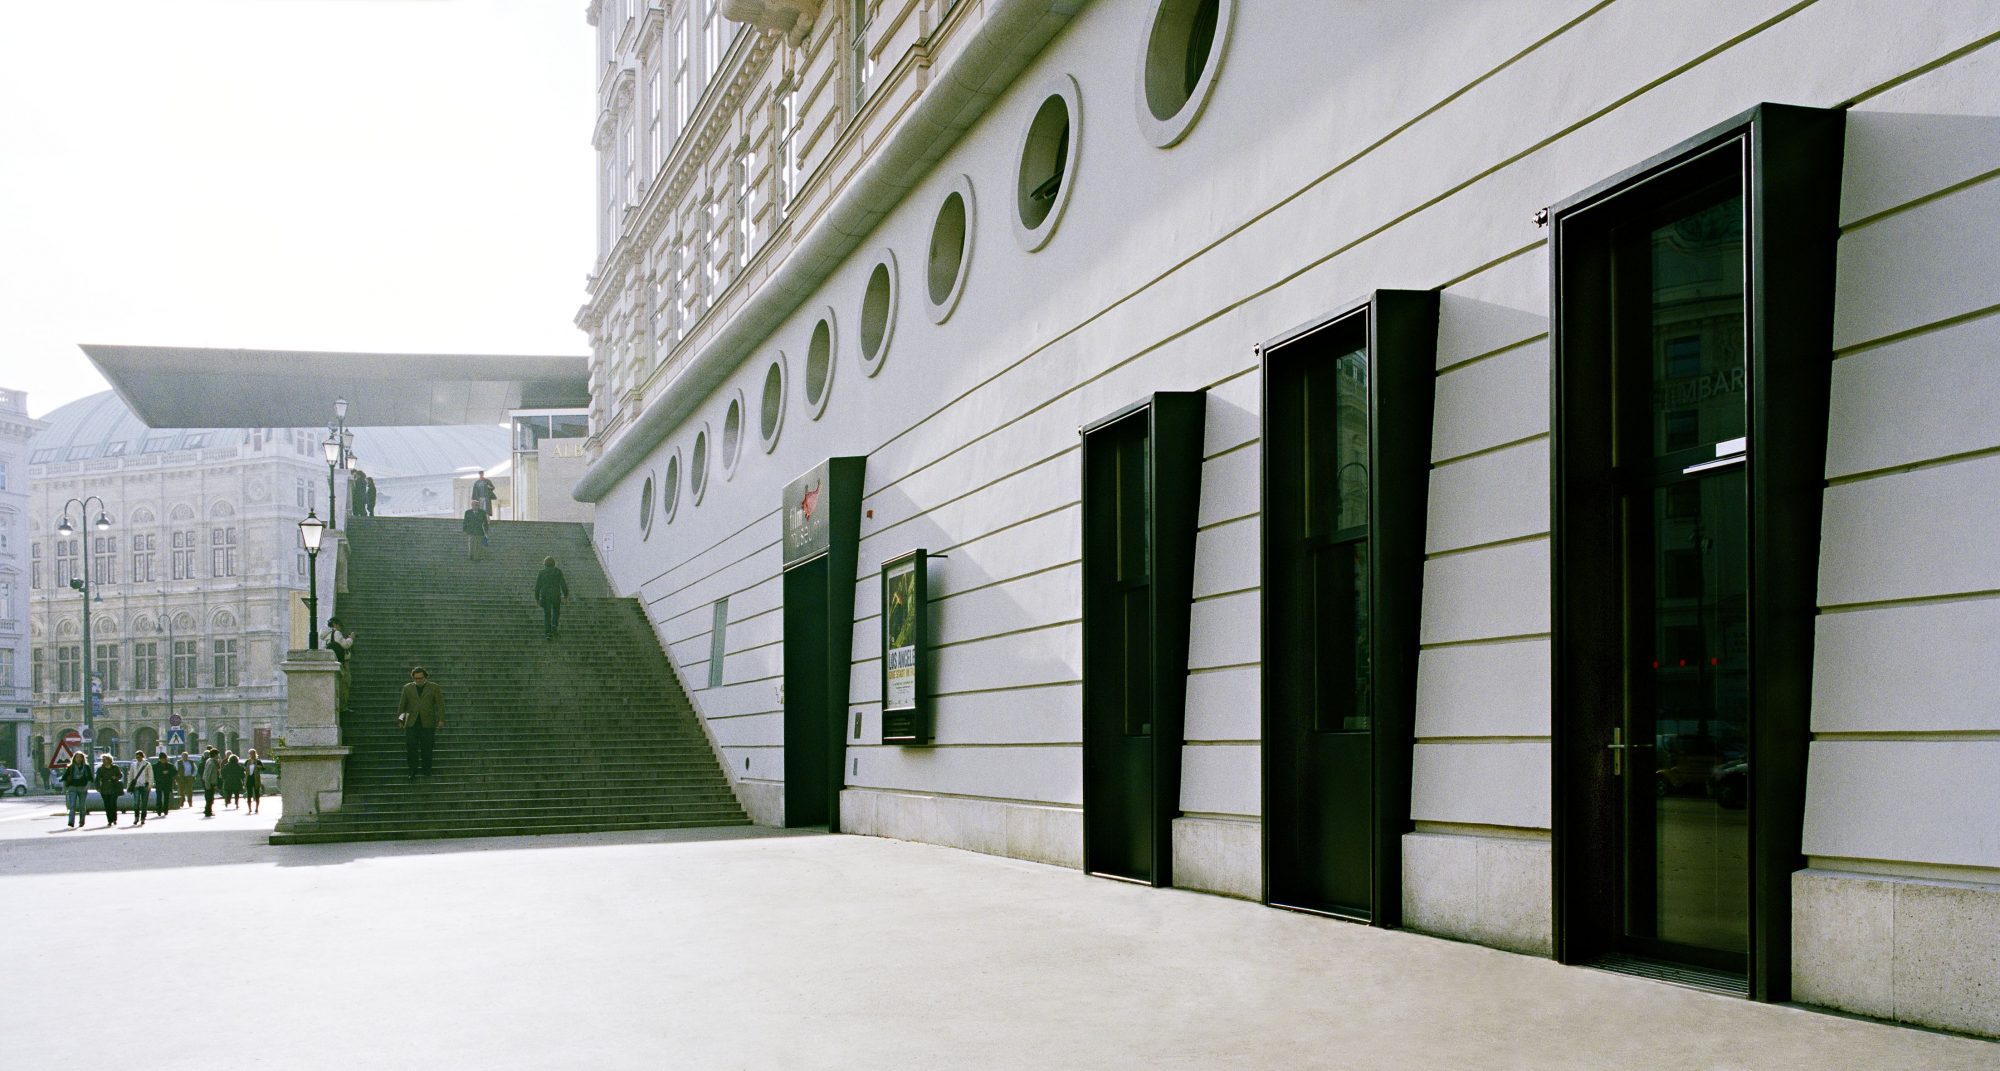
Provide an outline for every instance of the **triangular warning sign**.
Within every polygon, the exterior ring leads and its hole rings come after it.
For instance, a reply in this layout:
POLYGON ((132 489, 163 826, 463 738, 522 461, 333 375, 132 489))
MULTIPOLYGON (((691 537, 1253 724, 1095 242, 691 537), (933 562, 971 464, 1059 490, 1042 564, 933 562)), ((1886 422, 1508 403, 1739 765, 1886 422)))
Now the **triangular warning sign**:
POLYGON ((49 763, 49 769, 54 770, 68 765, 72 755, 77 753, 72 747, 69 740, 65 739, 59 742, 49 763))

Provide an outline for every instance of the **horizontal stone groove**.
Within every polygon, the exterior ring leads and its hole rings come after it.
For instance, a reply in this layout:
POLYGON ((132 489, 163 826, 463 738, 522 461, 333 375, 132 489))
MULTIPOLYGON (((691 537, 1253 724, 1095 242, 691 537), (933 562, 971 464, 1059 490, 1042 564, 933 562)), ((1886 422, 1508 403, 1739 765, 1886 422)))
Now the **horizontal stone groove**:
POLYGON ((1434 470, 1443 469, 1453 465, 1480 458, 1531 443, 1551 440, 1551 433, 1544 431, 1508 441, 1446 457, 1433 459, 1430 466, 1434 470))
POLYGON ((1836 361, 1847 357, 1881 348, 1899 342, 2000 314, 2000 304, 1982 307, 1851 344, 1837 350, 1833 356, 1836 361))
POLYGON ((1551 336, 1545 331, 1439 367, 1437 371, 1438 378, 1517 351, 1537 343, 1545 341, 1551 336))
POLYGON ((1846 474, 1826 480, 1827 487, 1838 487, 1862 483, 1882 478, 1949 466, 1969 461, 1982 460, 2000 456, 2000 445, 1987 447, 1846 474))
POLYGON ((1548 541, 1552 534, 1547 530, 1537 532, 1437 551, 1426 551, 1426 562, 1439 560, 1492 549, 1523 544, 1548 541))
POLYGON ((1987 600, 2000 597, 2000 588, 1974 591, 1835 604, 1825 604, 1820 607, 1820 614, 1827 615, 1860 612, 1878 609, 1935 605, 1987 600))
POLYGON ((1850 234, 1913 209, 1942 200, 1968 189, 2000 177, 2000 169, 1995 169, 1946 186, 1904 202, 1843 224, 1840 230, 1843 236, 1850 234))
POLYGON ((1420 650, 1437 650, 1466 647, 1486 646, 1552 638, 1552 632, 1538 632, 1537 633, 1515 634, 1442 641, 1433 641, 1420 644, 1420 650))

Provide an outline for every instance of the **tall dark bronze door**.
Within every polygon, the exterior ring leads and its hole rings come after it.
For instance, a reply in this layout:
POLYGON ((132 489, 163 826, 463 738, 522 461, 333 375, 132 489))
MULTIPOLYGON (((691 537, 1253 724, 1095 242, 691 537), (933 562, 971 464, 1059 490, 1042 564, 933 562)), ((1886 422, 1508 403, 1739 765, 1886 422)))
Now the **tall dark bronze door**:
POLYGON ((785 825, 822 827, 837 833, 840 827, 840 794, 845 782, 847 712, 861 491, 865 458, 833 457, 791 482, 782 494, 783 620, 785 825))
POLYGON ((834 804, 830 776, 838 772, 830 768, 830 756, 838 752, 836 734, 842 710, 830 696, 827 606, 828 556, 823 555, 786 571, 783 578, 784 600, 784 734, 785 826, 792 827, 828 826, 834 804))
POLYGON ((1556 314, 1553 542, 1556 944, 1557 957, 1784 1000, 1790 991, 1790 881, 1800 857, 1819 519, 1826 427, 1833 259, 1842 127, 1840 113, 1765 105, 1618 180, 1551 209, 1556 314))
POLYGON ((1409 709, 1413 698, 1416 608, 1420 598, 1423 497, 1434 361, 1435 294, 1389 291, 1375 294, 1368 305, 1265 344, 1264 639, 1266 895, 1270 903, 1391 926, 1398 919, 1400 836, 1408 827, 1409 709))
POLYGON ((1178 806, 1196 512, 1199 492, 1204 405, 1202 393, 1159 393, 1083 430, 1083 770, 1085 870, 1095 874, 1158 885, 1171 882, 1171 833, 1178 806))
POLYGON ((1150 523, 1151 497, 1146 413, 1140 412, 1092 435, 1086 441, 1085 557, 1093 564, 1085 589, 1085 717, 1087 866, 1090 872, 1152 883, 1155 878, 1153 798, 1155 785, 1150 653, 1152 648, 1150 523))

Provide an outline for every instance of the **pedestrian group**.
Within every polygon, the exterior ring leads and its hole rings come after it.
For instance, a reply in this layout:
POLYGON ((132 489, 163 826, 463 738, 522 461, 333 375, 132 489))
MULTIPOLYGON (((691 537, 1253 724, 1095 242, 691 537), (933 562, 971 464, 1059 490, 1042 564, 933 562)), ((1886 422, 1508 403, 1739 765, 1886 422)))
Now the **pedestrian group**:
POLYGON ((115 761, 109 752, 103 753, 94 768, 81 752, 72 755, 60 778, 65 798, 68 828, 85 828, 91 807, 89 795, 95 789, 108 827, 117 826, 122 801, 128 794, 131 800, 121 807, 131 813, 131 826, 145 826, 148 817, 163 817, 176 806, 191 806, 193 791, 198 782, 203 796, 204 817, 214 817, 215 798, 221 795, 226 809, 241 807, 246 814, 259 813, 263 793, 262 775, 266 765, 254 748, 244 758, 210 745, 198 760, 188 751, 174 758, 163 749, 150 759, 142 752, 134 754, 129 770, 115 761))

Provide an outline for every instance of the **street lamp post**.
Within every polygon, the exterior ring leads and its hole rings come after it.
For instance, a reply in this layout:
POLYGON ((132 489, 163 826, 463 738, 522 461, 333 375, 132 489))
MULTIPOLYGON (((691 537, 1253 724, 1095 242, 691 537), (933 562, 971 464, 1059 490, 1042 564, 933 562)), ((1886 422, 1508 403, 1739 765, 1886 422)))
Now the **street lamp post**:
MULTIPOLYGON (((79 546, 82 568, 81 579, 70 577, 70 586, 82 594, 82 667, 83 733, 87 750, 95 749, 92 659, 90 571, 89 567, 91 552, 90 537, 85 535, 79 546)), ((71 498, 65 503, 62 518, 56 531, 64 540, 75 534, 76 529, 70 524, 68 513, 70 505, 76 506, 82 519, 93 529, 100 532, 111 528, 103 500, 92 494, 82 499, 71 498), (98 505, 98 513, 94 522, 90 520, 89 505, 92 501, 98 505)))
POLYGON ((328 527, 338 529, 338 501, 336 497, 336 474, 343 468, 346 454, 347 434, 344 420, 349 405, 344 398, 338 398, 335 403, 336 425, 329 428, 330 438, 322 443, 323 454, 329 467, 329 516, 326 521, 328 527))
POLYGON ((306 599, 309 620, 308 641, 308 650, 317 650, 319 646, 317 631, 317 603, 316 558, 319 552, 324 531, 327 525, 318 518, 315 513, 309 510, 308 516, 299 522, 298 526, 302 545, 308 555, 309 563, 308 573, 309 587, 306 599))

